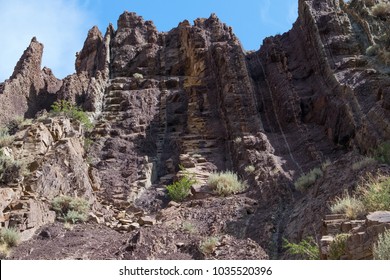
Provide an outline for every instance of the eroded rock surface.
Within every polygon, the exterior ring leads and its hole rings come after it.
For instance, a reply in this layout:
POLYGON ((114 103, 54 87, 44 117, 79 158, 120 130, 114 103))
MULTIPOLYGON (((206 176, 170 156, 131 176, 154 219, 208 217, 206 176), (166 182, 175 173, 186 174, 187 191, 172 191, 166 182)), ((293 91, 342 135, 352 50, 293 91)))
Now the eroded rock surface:
MULTIPOLYGON (((341 1, 299 0, 299 17, 289 32, 265 39, 259 51, 245 52, 233 32, 213 14, 207 19, 198 19, 192 24, 185 20, 169 32, 159 33, 153 23, 133 13, 125 12, 119 17, 117 31, 110 25, 103 36, 96 26, 90 30, 83 47, 76 57, 76 72, 61 81, 56 79, 47 68, 41 69, 42 45, 34 39, 22 57, 10 79, 0 85, 0 123, 4 124, 17 115, 32 116, 38 111, 49 108, 54 100, 67 99, 82 107, 94 121, 94 128, 86 134, 78 124, 66 118, 51 118, 34 122, 17 133, 11 147, 12 157, 25 160, 31 173, 18 181, 1 189, 2 226, 16 226, 29 239, 39 226, 55 221, 49 209, 50 200, 61 193, 87 198, 93 207, 90 222, 120 232, 126 244, 117 248, 114 258, 141 259, 170 259, 230 258, 257 259, 284 257, 283 237, 296 242, 308 235, 319 237, 323 217, 329 213, 328 202, 346 190, 353 191, 368 171, 388 174, 389 166, 376 163, 358 170, 351 168, 351 163, 358 161, 380 143, 390 139, 389 107, 390 70, 385 55, 389 47, 385 37, 386 19, 373 16, 368 7, 360 1, 351 1, 348 5, 341 1), (246 192, 226 198, 217 196, 206 183, 211 172, 232 170, 250 185, 246 192), (191 190, 191 196, 182 204, 171 203, 165 186, 186 173, 193 174, 196 181, 191 190), (293 183, 298 177, 327 161, 331 164, 323 167, 323 175, 306 193, 295 190, 293 183), (211 254, 201 253, 200 246, 203 240, 219 236, 219 244, 211 254), (371 55, 367 48, 378 45, 378 55, 371 55), (189 233, 186 222, 197 228, 198 234, 189 233), (83 144, 85 137, 91 145, 86 152, 83 144)), ((14 258, 40 258, 40 254, 27 256, 24 249, 41 246, 36 235, 32 241, 15 251, 14 258)), ((110 258, 112 251, 96 256, 84 245, 85 258, 110 258)), ((76 258, 75 254, 67 255, 49 254, 48 258, 76 258)), ((77 225, 77 230, 89 232, 95 225, 77 225)))

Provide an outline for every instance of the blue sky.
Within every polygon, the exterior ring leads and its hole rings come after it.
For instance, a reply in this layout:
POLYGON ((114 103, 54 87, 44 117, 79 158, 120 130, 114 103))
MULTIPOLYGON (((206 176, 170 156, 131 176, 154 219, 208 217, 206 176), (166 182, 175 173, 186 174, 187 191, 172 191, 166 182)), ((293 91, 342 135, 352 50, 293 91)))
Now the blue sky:
POLYGON ((35 0, 0 0, 0 27, 2 31, 2 39, 0 43, 0 82, 10 76, 17 61, 34 35, 45 47, 43 65, 51 68, 57 77, 62 78, 74 72, 75 53, 81 49, 87 33, 93 25, 97 25, 103 33, 110 22, 116 27, 116 23, 119 16, 124 10, 136 12, 146 20, 152 20, 159 31, 168 31, 176 26, 181 21, 187 18, 190 22, 199 17, 207 17, 214 12, 222 21, 231 26, 246 50, 257 50, 265 37, 288 31, 297 17, 298 0, 200 0, 194 1, 172 0, 35 0))

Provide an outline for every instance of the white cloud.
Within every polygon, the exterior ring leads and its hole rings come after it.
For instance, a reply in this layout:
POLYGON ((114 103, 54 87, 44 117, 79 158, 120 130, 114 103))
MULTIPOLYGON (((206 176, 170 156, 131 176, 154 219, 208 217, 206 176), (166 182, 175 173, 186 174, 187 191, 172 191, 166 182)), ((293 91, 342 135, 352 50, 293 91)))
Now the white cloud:
POLYGON ((0 42, 0 81, 3 81, 11 75, 16 64, 23 52, 28 46, 32 37, 36 36, 38 41, 44 44, 43 66, 51 68, 56 76, 61 78, 74 72, 75 53, 81 49, 89 28, 93 26, 93 20, 87 10, 87 2, 82 0, 36 0, 32 1, 28 0, 0 0, 0 28, 2 35, 0 42))

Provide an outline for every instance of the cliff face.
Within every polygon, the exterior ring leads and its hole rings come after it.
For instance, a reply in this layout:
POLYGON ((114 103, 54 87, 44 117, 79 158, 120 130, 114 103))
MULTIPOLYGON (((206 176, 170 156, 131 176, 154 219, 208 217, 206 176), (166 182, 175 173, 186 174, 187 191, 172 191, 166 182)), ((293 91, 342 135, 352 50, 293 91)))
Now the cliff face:
MULTIPOLYGON (((265 39, 260 51, 245 53, 231 29, 213 15, 206 19, 197 19, 192 25, 186 20, 167 33, 159 33, 151 21, 145 21, 135 14, 126 12, 119 17, 117 31, 110 25, 104 35, 95 27, 90 30, 83 48, 76 56, 76 72, 59 82, 48 69, 39 70, 43 46, 33 40, 15 69, 15 74, 0 87, 1 112, 0 122, 5 123, 15 115, 31 116, 38 111, 49 107, 55 99, 67 99, 83 107, 95 121, 95 127, 86 135, 93 143, 86 152, 80 144, 84 137, 78 128, 65 120, 49 119, 25 128, 11 146, 12 154, 28 163, 30 173, 11 188, 13 193, 2 205, 2 225, 16 227, 28 237, 40 226, 55 219, 48 209, 49 201, 59 194, 74 194, 87 197, 98 214, 97 221, 123 232, 131 231, 127 247, 118 249, 120 258, 202 258, 197 246, 202 237, 223 235, 216 258, 267 258, 262 246, 272 258, 280 258, 282 236, 296 241, 305 236, 318 234, 323 216, 328 212, 327 202, 347 189, 356 188, 358 173, 349 169, 351 163, 360 157, 354 150, 364 153, 390 137, 388 95, 390 84, 388 62, 379 56, 366 56, 366 49, 375 43, 386 51, 387 41, 380 37, 387 24, 370 14, 355 0, 348 5, 338 1, 303 1, 299 2, 299 17, 292 30, 284 34, 265 39), (251 186, 243 195, 226 198, 216 197, 206 184, 211 171, 233 170, 251 186), (197 182, 192 189, 192 197, 180 205, 168 204, 165 186, 181 175, 180 165, 196 177, 197 182), (293 182, 302 174, 328 160, 333 163, 308 192, 302 194, 294 189, 293 182), (19 209, 14 206, 27 194, 34 194, 30 200, 43 206, 38 223, 32 223, 29 213, 15 222, 19 209), (181 225, 188 222, 198 227, 199 236, 184 233, 181 225), (144 224, 145 215, 152 215, 152 228, 137 229, 134 223, 144 224), (33 141, 42 146, 39 152, 25 144, 33 141), (153 241, 160 236, 166 237, 157 250, 153 241), (230 248, 246 248, 237 251, 230 248)), ((28 258, 22 245, 15 254, 16 258, 28 258)), ((26 204, 24 213, 32 212, 32 206, 26 204)))

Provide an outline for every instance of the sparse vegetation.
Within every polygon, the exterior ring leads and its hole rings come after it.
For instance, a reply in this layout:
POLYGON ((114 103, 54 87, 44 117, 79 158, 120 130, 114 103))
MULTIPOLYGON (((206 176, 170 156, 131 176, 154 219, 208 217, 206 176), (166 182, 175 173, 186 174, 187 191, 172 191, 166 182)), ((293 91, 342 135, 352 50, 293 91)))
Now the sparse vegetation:
POLYGON ((12 228, 2 228, 0 234, 0 243, 4 244, 8 247, 13 247, 17 246, 20 240, 20 236, 18 231, 12 228))
POLYGON ((390 3, 387 3, 383 2, 377 4, 371 8, 372 15, 379 18, 384 19, 389 16, 390 16, 390 3))
POLYGON ((386 141, 386 142, 381 143, 374 152, 374 157, 378 162, 386 164, 390 164, 390 141, 386 141))
POLYGON ((351 168, 353 169, 351 170, 359 170, 371 165, 372 165, 376 162, 375 159, 374 159, 370 157, 365 157, 365 158, 352 164, 351 168))
POLYGON ((9 134, 8 128, 4 127, 0 127, 0 148, 3 147, 9 146, 13 141, 14 137, 9 134))
POLYGON ((7 184, 11 183, 18 179, 22 176, 27 174, 27 170, 25 164, 19 161, 16 161, 4 155, 0 154, 0 183, 7 184))
POLYGON ((182 225, 182 229, 187 232, 191 234, 194 234, 198 232, 198 231, 195 225, 189 222, 184 222, 182 225))
POLYGON ((288 240, 284 239, 284 243, 283 247, 286 249, 289 254, 298 256, 299 258, 307 260, 319 260, 320 258, 320 253, 318 244, 315 242, 314 238, 310 237, 307 237, 298 243, 290 243, 288 240))
POLYGON ((9 247, 5 244, 0 244, 0 260, 5 259, 9 257, 10 251, 9 247))
POLYGON ((199 249, 204 255, 208 255, 212 254, 215 250, 219 243, 219 241, 217 237, 210 237, 201 242, 199 249))
POLYGON ((362 216, 366 213, 365 207, 362 201, 354 196, 350 196, 347 191, 343 197, 337 197, 333 204, 330 206, 331 210, 332 213, 337 214, 345 214, 347 218, 351 219, 355 219, 362 216))
POLYGON ((81 198, 66 196, 61 196, 54 198, 51 205, 53 210, 57 213, 57 218, 63 221, 70 223, 84 222, 88 219, 89 203, 85 199, 81 198))
POLYGON ((64 217, 64 222, 67 223, 71 224, 75 224, 78 222, 84 222, 86 221, 88 217, 87 218, 87 213, 81 213, 77 211, 73 210, 69 210, 64 217))
POLYGON ((208 185, 218 194, 222 196, 225 196, 245 191, 248 187, 246 182, 244 181, 239 180, 237 174, 234 173, 230 171, 225 171, 227 172, 221 172, 213 173, 209 176, 208 181, 208 185))
POLYGON ((190 190, 192 186, 192 185, 196 183, 196 181, 193 175, 189 174, 181 167, 182 170, 184 174, 180 179, 172 184, 167 186, 166 188, 171 199, 177 202, 183 201, 186 198, 190 195, 190 190))
POLYGON ((386 176, 378 176, 368 175, 368 179, 360 186, 359 186, 357 190, 361 197, 361 199, 367 211, 390 211, 390 177, 386 176))
POLYGON ((53 103, 52 108, 52 112, 56 114, 63 114, 72 119, 77 120, 88 130, 92 129, 93 125, 88 116, 83 110, 70 102, 65 100, 61 100, 53 103))
POLYGON ((346 246, 346 242, 348 238, 351 235, 347 234, 339 234, 337 235, 336 235, 333 241, 329 246, 329 251, 328 258, 332 260, 340 260, 341 257, 345 254, 346 246))
POLYGON ((134 72, 133 77, 137 80, 143 79, 143 75, 139 73, 135 73, 134 72))
POLYGON ((377 243, 374 245, 373 250, 373 256, 375 260, 390 260, 390 230, 386 230, 383 234, 379 234, 377 243))
POLYGON ((297 190, 302 192, 306 190, 312 185, 316 182, 317 179, 322 177, 323 175, 323 171, 319 168, 315 168, 298 178, 294 184, 294 185, 297 190))
POLYGON ((250 165, 246 166, 244 170, 249 174, 253 173, 255 171, 255 167, 253 165, 250 165))

